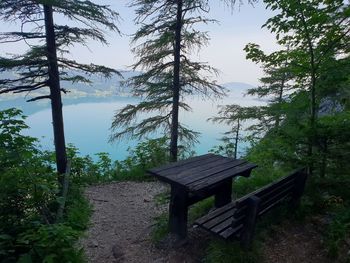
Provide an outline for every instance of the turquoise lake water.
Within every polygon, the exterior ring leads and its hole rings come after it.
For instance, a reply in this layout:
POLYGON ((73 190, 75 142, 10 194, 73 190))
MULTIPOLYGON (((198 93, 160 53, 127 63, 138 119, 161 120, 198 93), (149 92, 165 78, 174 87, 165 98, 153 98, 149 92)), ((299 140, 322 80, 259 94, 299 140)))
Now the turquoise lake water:
MULTIPOLYGON (((136 103, 137 99, 129 97, 114 97, 107 99, 100 99, 89 102, 78 100, 63 107, 65 130, 66 142, 74 144, 80 151, 81 155, 89 155, 93 157, 96 153, 103 152, 108 152, 113 160, 123 160, 127 155, 127 149, 136 145, 140 141, 132 140, 124 140, 112 144, 107 141, 111 133, 110 128, 113 116, 116 111, 128 104, 136 103)), ((180 120, 190 128, 201 133, 201 135, 199 139, 200 143, 196 144, 194 149, 197 154, 203 154, 207 152, 216 145, 220 144, 219 139, 228 128, 226 125, 216 124, 207 121, 207 119, 217 114, 217 105, 238 103, 241 105, 258 105, 262 103, 239 95, 234 96, 229 96, 222 100, 216 101, 205 101, 200 98, 191 98, 186 101, 193 107, 193 112, 184 113, 180 111, 180 120)), ((28 117, 26 121, 30 128, 24 134, 39 138, 43 149, 53 150, 53 144, 51 112, 48 103, 46 107, 41 106, 37 111, 26 113, 28 117)), ((245 145, 241 144, 239 152, 244 152, 245 145)))

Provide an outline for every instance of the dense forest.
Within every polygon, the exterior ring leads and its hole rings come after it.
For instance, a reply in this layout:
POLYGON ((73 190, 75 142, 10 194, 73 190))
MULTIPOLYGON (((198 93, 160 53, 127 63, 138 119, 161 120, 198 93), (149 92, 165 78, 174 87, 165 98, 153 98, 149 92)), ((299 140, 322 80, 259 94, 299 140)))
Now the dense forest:
MULTIPOLYGON (((93 40, 108 45, 105 35, 108 31, 123 36, 123 15, 96 1, 68 0, 2 0, 0 4, 0 23, 15 23, 20 26, 17 32, 0 32, 0 44, 26 42, 28 48, 24 53, 11 55, 0 54, 0 94, 13 93, 30 93, 41 89, 45 94, 33 97, 27 101, 50 100, 55 151, 42 150, 38 139, 23 135, 23 131, 28 128, 23 113, 14 107, 0 112, 0 262, 85 262, 84 252, 75 245, 88 227, 92 209, 83 194, 85 186, 116 181, 149 181, 145 174, 146 169, 193 156, 192 146, 197 142, 198 133, 183 124, 178 112, 191 111, 191 106, 184 98, 197 94, 204 100, 226 96, 225 89, 215 81, 218 70, 204 62, 194 60, 193 55, 210 43, 209 32, 201 31, 208 23, 219 22, 210 18, 210 8, 217 1, 201 0, 131 0, 128 7, 135 11, 135 23, 138 28, 131 38, 131 48, 136 59, 131 68, 141 73, 122 81, 141 102, 123 108, 116 113, 111 124, 110 142, 124 138, 136 139, 140 142, 125 160, 113 162, 107 154, 100 153, 96 162, 89 156, 79 156, 79 150, 72 145, 66 145, 61 93, 69 92, 61 83, 89 83, 91 75, 97 74, 107 78, 122 73, 115 69, 102 65, 80 63, 69 58, 70 48, 75 44, 86 46, 93 40), (54 20, 59 15, 71 22, 70 26, 54 20), (150 134, 158 134, 159 138, 148 140, 150 134), (9 78, 7 72, 15 72, 16 78, 9 78), (144 120, 138 116, 146 113, 144 120)), ((221 105, 217 115, 209 119, 209 123, 224 123, 228 128, 222 139, 222 144, 215 147, 212 152, 236 159, 238 146, 243 142, 249 142, 249 148, 243 157, 259 165, 249 180, 236 183, 233 191, 239 196, 272 181, 295 168, 306 167, 309 175, 306 192, 294 221, 305 222, 315 216, 328 219, 323 228, 324 247, 328 252, 328 257, 337 262, 349 262, 350 211, 350 6, 347 0, 263 0, 264 6, 275 14, 262 26, 270 31, 279 47, 276 51, 266 52, 256 43, 247 43, 244 49, 247 59, 260 66, 264 73, 259 86, 248 91, 246 96, 255 96, 268 102, 264 106, 221 105)), ((211 262, 259 262, 258 247, 248 252, 220 243, 211 243, 203 258, 211 262)), ((242 4, 254 6, 254 1, 226 1, 223 5, 234 8, 242 4)), ((198 214, 206 210, 207 202, 195 208, 198 214)), ((165 227, 158 222, 158 228, 165 227)))

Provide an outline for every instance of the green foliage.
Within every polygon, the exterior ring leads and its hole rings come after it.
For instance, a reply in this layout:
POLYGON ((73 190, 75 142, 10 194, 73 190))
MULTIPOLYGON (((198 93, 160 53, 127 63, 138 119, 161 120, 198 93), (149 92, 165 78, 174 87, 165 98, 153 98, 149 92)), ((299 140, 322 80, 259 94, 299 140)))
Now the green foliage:
POLYGON ((320 218, 324 218, 326 223, 323 228, 322 231, 325 241, 325 246, 330 256, 334 258, 344 257, 347 252, 341 250, 345 250, 346 245, 345 241, 348 240, 350 233, 350 192, 346 186, 350 184, 350 177, 346 174, 341 175, 333 174, 330 176, 319 178, 310 178, 308 186, 306 190, 306 195, 304 205, 306 208, 304 212, 307 215, 315 215, 320 218))
POLYGON ((207 254, 203 262, 214 263, 218 262, 223 263, 255 263, 260 262, 259 246, 255 243, 251 251, 244 251, 238 242, 227 242, 219 240, 215 240, 210 243, 207 249, 207 254))
POLYGON ((86 228, 88 223, 90 209, 78 185, 70 185, 63 223, 56 224, 56 212, 59 201, 57 197, 58 187, 52 161, 53 153, 42 153, 36 144, 36 139, 22 135, 22 130, 27 128, 21 111, 16 109, 0 111, 0 203, 0 262, 82 262, 82 252, 76 249, 75 242, 86 228))
POLYGON ((45 262, 49 263, 58 262, 83 262, 83 254, 81 250, 77 250, 74 246, 75 242, 81 234, 79 231, 75 230, 71 227, 63 224, 54 224, 52 225, 41 225, 37 228, 33 227, 22 233, 17 241, 20 246, 28 252, 20 255, 18 262, 45 262))
POLYGON ((340 256, 339 253, 342 248, 346 246, 344 241, 350 239, 350 206, 346 207, 341 207, 337 209, 335 216, 332 221, 327 228, 325 234, 325 244, 328 250, 329 255, 333 258, 337 258, 340 256))
POLYGON ((217 154, 228 157, 234 157, 236 147, 234 142, 232 142, 232 138, 227 137, 223 137, 222 139, 221 137, 222 144, 216 145, 211 149, 208 151, 215 154, 217 154))
POLYGON ((237 130, 237 121, 254 120, 254 124, 246 128, 253 147, 249 155, 256 155, 255 161, 262 166, 279 169, 283 169, 307 165, 313 171, 321 176, 344 165, 348 167, 346 161, 349 150, 349 145, 347 141, 349 127, 347 102, 349 86, 349 49, 345 43, 349 42, 348 28, 349 16, 349 4, 342 1, 294 1, 284 0, 274 1, 266 0, 267 7, 276 13, 273 17, 269 18, 264 26, 274 33, 281 50, 267 54, 260 49, 259 45, 250 43, 245 48, 247 58, 262 65, 265 75, 260 80, 262 84, 258 87, 248 91, 248 95, 253 95, 269 100, 266 106, 241 108, 237 105, 227 105, 221 108, 220 115, 213 120, 227 123, 230 127, 230 132, 237 130))
MULTIPOLYGON (((70 143, 67 148, 67 155, 71 162, 71 172, 70 176, 73 183, 80 185, 87 185, 96 184, 114 181, 123 181, 127 180, 136 181, 141 181, 150 180, 153 178, 145 174, 146 170, 167 163, 169 159, 168 157, 167 142, 165 138, 159 138, 157 139, 149 139, 141 142, 133 148, 128 149, 128 155, 125 160, 119 161, 112 161, 112 160, 108 153, 97 153, 96 155, 98 158, 95 162, 89 155, 85 156, 81 156, 78 149, 70 143)), ((51 161, 54 161, 54 156, 52 152, 46 152, 45 158, 51 161)))
POLYGON ((154 200, 157 205, 163 205, 169 202, 170 200, 170 188, 169 191, 167 191, 160 193, 155 196, 154 200))
POLYGON ((90 223, 90 217, 92 209, 90 204, 83 194, 83 188, 78 185, 71 185, 68 193, 65 212, 63 221, 69 226, 73 229, 79 231, 85 231, 88 227, 90 223))
POLYGON ((162 241, 167 235, 169 233, 168 224, 168 213, 164 213, 159 216, 155 218, 155 224, 153 228, 152 235, 152 241, 157 244, 158 243, 162 241))
POLYGON ((152 177, 146 177, 145 172, 147 169, 152 168, 159 166, 168 162, 169 156, 167 142, 166 138, 160 138, 156 139, 150 139, 140 143, 133 149, 129 149, 129 156, 125 160, 116 162, 116 175, 115 179, 120 180, 148 180, 152 177))

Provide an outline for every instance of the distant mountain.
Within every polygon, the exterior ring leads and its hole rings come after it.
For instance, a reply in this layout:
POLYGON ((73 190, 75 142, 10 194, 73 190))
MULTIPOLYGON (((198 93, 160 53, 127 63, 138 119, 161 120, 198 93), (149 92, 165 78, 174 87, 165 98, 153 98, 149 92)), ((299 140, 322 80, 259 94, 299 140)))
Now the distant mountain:
POLYGON ((240 82, 229 82, 231 83, 226 83, 222 84, 229 92, 229 94, 227 95, 234 97, 240 97, 245 96, 249 89, 255 88, 254 86, 246 83, 240 82))
MULTIPOLYGON (((100 97, 105 98, 113 96, 129 96, 131 89, 122 87, 121 82, 141 73, 134 71, 121 71, 123 77, 117 76, 119 75, 114 75, 110 78, 103 78, 102 76, 92 75, 83 75, 92 82, 90 84, 86 83, 72 83, 68 81, 61 81, 61 87, 69 91, 69 92, 62 97, 71 99, 89 97, 100 97)), ((26 95, 28 99, 48 93, 46 88, 27 94, 12 94, 14 93, 4 94, 0 95, 0 101, 14 100, 15 99, 22 98, 26 95)), ((0 72, 0 79, 11 79, 16 78, 15 73, 9 72, 0 72)), ((76 74, 80 74, 77 71, 76 74)))
MULTIPOLYGON (((122 86, 121 82, 140 74, 140 72, 134 71, 122 71, 123 78, 117 75, 113 75, 111 78, 107 79, 97 75, 90 75, 92 76, 85 75, 91 82, 91 84, 83 83, 73 83, 66 81, 61 81, 61 86, 70 92, 62 96, 65 101, 70 100, 82 99, 86 100, 107 99, 115 96, 130 97, 131 95, 131 91, 129 87, 122 86)), ((24 99, 27 100, 31 98, 45 94, 49 91, 47 89, 43 89, 27 94, 4 94, 0 95, 0 100, 1 104, 5 104, 6 101, 11 101, 11 104, 23 103, 24 99)), ((241 98, 246 94, 249 89, 254 88, 252 85, 240 82, 231 82, 222 84, 228 91, 228 96, 234 98, 241 98)), ((0 72, 0 79, 11 78, 16 78, 15 74, 10 72, 0 72)), ((49 102, 47 101, 40 101, 39 103, 43 106, 49 102)), ((79 74, 79 72, 73 72, 71 73, 79 74)))

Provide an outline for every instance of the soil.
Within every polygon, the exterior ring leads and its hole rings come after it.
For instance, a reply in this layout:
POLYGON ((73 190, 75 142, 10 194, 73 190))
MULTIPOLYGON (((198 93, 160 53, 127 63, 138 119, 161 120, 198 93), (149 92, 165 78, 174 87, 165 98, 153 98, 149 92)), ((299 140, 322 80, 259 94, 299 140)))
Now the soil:
POLYGON ((322 245, 322 238, 317 228, 317 226, 310 223, 303 225, 299 224, 295 225, 285 221, 281 226, 275 227, 274 232, 265 242, 262 247, 264 262, 269 263, 334 263, 335 261, 328 258, 325 250, 322 245))
MULTIPOLYGON (((185 245, 175 247, 168 244, 171 238, 156 246, 152 241, 151 233, 157 216, 168 210, 167 205, 157 205, 154 197, 166 190, 166 186, 157 182, 122 182, 89 187, 86 191, 86 195, 94 208, 90 228, 85 239, 81 241, 89 262, 94 263, 134 262, 141 263, 154 262, 158 263, 167 262, 173 263, 182 262, 201 262, 208 242, 212 237, 203 231, 197 229, 189 228, 189 236, 185 245)), ((293 225, 287 222, 274 228, 274 233, 265 241, 262 247, 263 263, 328 263, 333 262, 326 258, 326 254, 322 247, 322 239, 315 226, 311 224, 301 225, 293 225)))

